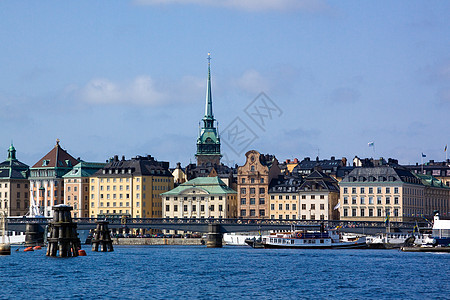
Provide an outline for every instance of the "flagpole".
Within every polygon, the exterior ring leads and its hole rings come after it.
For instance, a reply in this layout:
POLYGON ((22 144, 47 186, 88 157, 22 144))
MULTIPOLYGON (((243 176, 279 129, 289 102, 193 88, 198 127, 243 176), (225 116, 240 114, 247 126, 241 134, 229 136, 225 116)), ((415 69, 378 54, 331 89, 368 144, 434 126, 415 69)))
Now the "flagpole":
POLYGON ((423 174, 423 152, 421 155, 421 174, 423 174))

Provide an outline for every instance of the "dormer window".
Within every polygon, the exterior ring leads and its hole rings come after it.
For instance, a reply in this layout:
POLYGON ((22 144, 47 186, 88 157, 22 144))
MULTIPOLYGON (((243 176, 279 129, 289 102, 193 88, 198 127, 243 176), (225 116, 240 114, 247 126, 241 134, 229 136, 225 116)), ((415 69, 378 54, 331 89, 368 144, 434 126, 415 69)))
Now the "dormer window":
POLYGON ((50 162, 50 160, 43 160, 43 162, 42 166, 48 166, 50 162))
POLYGON ((73 166, 72 165, 70 160, 65 160, 66 165, 69 167, 73 166))

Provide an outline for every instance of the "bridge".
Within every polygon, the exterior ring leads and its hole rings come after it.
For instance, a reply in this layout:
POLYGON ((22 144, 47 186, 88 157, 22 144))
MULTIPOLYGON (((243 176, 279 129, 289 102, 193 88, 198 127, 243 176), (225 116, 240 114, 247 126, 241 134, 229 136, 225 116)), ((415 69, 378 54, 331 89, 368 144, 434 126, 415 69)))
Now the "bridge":
MULTIPOLYGON (((73 218, 72 220, 76 223, 78 230, 86 230, 95 229, 98 221, 109 221, 109 228, 116 229, 144 229, 173 230, 195 232, 209 233, 212 225, 217 226, 217 233, 231 233, 255 231, 266 231, 271 230, 282 231, 295 229, 298 230, 320 230, 321 226, 328 228, 334 228, 339 227, 341 232, 345 232, 367 234, 374 234, 386 232, 386 224, 382 222, 331 220, 285 220, 263 219, 244 219, 240 218, 226 219, 178 218, 89 218, 73 218)), ((26 232, 26 224, 35 224, 43 231, 52 218, 8 217, 8 230, 22 232, 26 232)), ((390 222, 390 231, 407 233, 412 231, 416 223, 408 222, 390 222)), ((416 224, 420 227, 428 227, 427 223, 424 222, 416 224)))

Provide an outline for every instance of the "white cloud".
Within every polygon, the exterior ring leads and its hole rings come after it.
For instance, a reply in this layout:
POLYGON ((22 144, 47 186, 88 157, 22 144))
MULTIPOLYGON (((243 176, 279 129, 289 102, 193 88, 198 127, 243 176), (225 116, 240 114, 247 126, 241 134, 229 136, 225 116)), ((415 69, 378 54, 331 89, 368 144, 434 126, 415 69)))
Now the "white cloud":
POLYGON ((270 81, 263 76, 255 70, 246 70, 242 75, 242 76, 234 80, 233 81, 234 85, 238 86, 242 90, 253 93, 259 93, 264 91, 266 92, 270 90, 271 86, 270 81))
POLYGON ((105 78, 98 78, 90 80, 85 86, 79 89, 73 86, 69 86, 66 90, 69 94, 75 92, 80 100, 95 104, 124 104, 154 106, 165 105, 173 103, 186 102, 191 102, 197 100, 202 95, 201 91, 204 91, 206 87, 206 80, 197 78, 192 76, 186 76, 177 82, 154 81, 150 76, 139 76, 127 82, 115 82, 105 78))
POLYGON ((294 10, 313 11, 319 11, 327 9, 328 7, 324 0, 134 0, 134 3, 141 5, 159 5, 176 4, 197 5, 201 5, 218 7, 222 7, 247 11, 290 11, 294 10))

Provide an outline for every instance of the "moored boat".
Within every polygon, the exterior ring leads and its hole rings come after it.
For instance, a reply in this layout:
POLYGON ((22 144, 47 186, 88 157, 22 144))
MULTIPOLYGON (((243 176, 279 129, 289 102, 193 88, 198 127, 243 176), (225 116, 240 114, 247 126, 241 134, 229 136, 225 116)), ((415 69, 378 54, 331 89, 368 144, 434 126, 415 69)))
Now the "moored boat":
POLYGON ((324 230, 319 232, 313 231, 295 231, 284 233, 275 233, 261 237, 261 245, 265 248, 278 248, 301 249, 340 249, 363 248, 367 248, 365 237, 359 238, 353 241, 344 241, 342 240, 338 231, 334 229, 332 230, 324 230))

